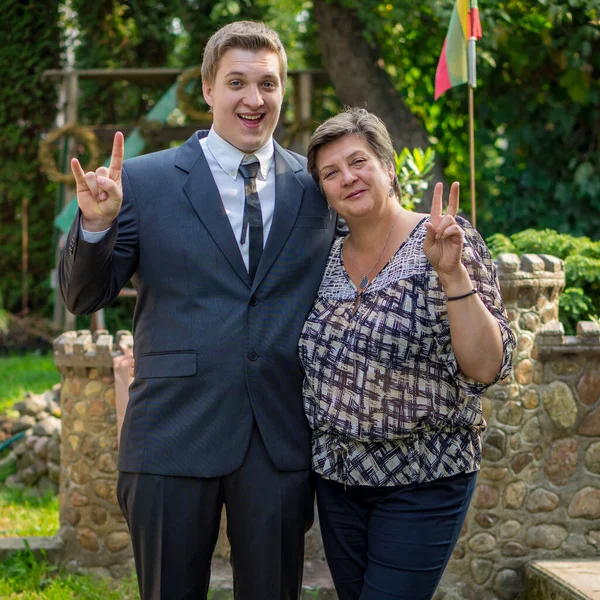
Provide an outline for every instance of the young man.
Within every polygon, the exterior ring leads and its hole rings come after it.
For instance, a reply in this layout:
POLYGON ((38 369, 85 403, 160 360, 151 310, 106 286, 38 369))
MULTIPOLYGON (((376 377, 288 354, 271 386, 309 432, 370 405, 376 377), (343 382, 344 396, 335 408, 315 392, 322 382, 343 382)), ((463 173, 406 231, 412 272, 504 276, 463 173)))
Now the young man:
POLYGON ((142 599, 196 600, 207 596, 211 558, 218 534, 222 504, 226 505, 236 598, 244 600, 298 599, 301 589, 304 537, 313 520, 313 490, 310 478, 310 433, 302 410, 302 374, 297 356, 298 337, 318 287, 335 230, 335 220, 306 170, 304 159, 281 148, 272 138, 281 108, 287 69, 286 53, 276 33, 259 23, 238 22, 218 30, 206 45, 202 68, 204 97, 214 113, 211 132, 198 132, 180 147, 123 162, 123 137, 117 133, 110 167, 84 174, 77 159, 71 164, 76 178, 80 211, 72 227, 60 270, 61 292, 70 311, 89 314, 110 303, 130 278, 138 291, 134 320, 135 375, 120 440, 118 497, 131 532, 142 599))

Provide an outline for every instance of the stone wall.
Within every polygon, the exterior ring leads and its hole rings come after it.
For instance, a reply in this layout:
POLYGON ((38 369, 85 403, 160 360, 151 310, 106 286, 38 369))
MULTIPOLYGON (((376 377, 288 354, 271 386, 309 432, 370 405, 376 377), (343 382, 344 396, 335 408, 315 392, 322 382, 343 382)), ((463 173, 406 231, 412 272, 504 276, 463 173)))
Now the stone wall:
POLYGON ((117 468, 117 427, 113 363, 133 341, 129 332, 118 332, 116 340, 105 331, 98 331, 92 336, 89 331, 65 332, 54 344, 55 362, 62 375, 61 405, 62 415, 60 494, 60 529, 58 535, 64 543, 64 561, 73 572, 83 570, 116 576, 120 576, 133 567, 131 543, 126 523, 121 513, 116 496, 117 468))
POLYGON ((436 596, 436 600, 511 600, 522 590, 525 565, 531 560, 598 556, 600 541, 600 443, 600 327, 593 322, 579 323, 576 336, 565 336, 562 325, 557 321, 559 296, 564 286, 563 263, 554 257, 531 255, 518 256, 507 254, 500 257, 498 263, 502 292, 512 327, 518 341, 512 375, 489 389, 484 398, 483 409, 488 425, 484 440, 483 461, 473 502, 452 559, 436 596))

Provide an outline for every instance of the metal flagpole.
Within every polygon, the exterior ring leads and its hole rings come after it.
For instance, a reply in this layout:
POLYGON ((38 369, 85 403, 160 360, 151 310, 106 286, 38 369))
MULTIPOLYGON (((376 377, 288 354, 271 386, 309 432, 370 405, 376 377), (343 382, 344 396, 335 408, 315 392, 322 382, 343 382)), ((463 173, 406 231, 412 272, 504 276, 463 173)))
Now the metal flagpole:
POLYGON ((467 53, 468 71, 468 92, 469 114, 469 139, 470 161, 471 208, 471 223, 476 229, 476 201, 475 178, 474 117, 474 89, 476 86, 476 43, 477 37, 471 36, 468 41, 467 53))

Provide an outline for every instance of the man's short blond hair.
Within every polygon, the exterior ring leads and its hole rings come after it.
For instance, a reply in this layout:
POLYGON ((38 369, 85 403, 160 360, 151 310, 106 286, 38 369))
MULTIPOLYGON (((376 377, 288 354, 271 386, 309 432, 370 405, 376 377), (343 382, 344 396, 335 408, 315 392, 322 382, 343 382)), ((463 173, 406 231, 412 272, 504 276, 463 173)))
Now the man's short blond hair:
POLYGON ((209 39, 204 49, 202 67, 202 78, 204 82, 212 84, 215 79, 220 60, 224 53, 231 49, 238 49, 254 51, 267 50, 275 53, 279 56, 281 82, 284 89, 287 81, 287 55, 278 34, 263 23, 251 21, 239 21, 224 26, 215 32, 209 39))

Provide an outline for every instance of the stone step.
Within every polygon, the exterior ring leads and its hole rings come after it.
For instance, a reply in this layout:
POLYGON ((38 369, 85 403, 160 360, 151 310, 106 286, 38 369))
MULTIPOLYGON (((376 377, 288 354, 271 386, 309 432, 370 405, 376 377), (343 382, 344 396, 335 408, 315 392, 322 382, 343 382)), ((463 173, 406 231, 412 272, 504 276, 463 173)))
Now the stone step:
MULTIPOLYGON (((326 561, 316 560, 307 560, 304 567, 302 600, 338 600, 326 561)), ((233 600, 232 572, 228 560, 221 558, 214 558, 211 565, 210 600, 233 600)))
POLYGON ((524 600, 600 600, 600 559, 590 559, 584 560, 573 559, 567 560, 533 561, 526 567, 526 575, 525 588, 519 599, 524 600))
POLYGON ((20 537, 0 538, 0 563, 7 559, 12 554, 21 550, 30 549, 38 560, 46 560, 54 565, 59 562, 64 546, 64 544, 60 538, 56 537, 42 537, 30 536, 28 537, 20 537))

